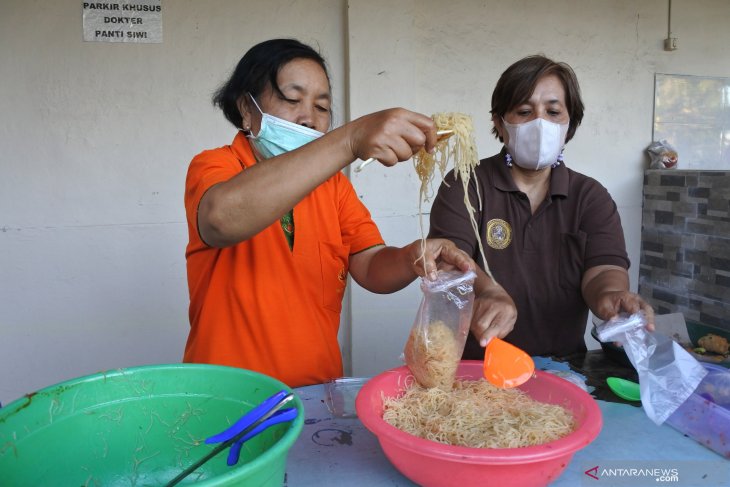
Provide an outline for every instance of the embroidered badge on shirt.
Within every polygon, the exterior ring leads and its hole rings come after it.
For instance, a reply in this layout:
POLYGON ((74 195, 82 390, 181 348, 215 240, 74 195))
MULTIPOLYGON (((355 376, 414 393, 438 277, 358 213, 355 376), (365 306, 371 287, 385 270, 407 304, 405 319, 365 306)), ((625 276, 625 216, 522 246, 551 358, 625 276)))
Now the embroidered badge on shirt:
POLYGON ((489 247, 496 249, 504 249, 511 243, 512 235, 512 230, 510 224, 501 219, 493 219, 488 222, 486 234, 489 247))

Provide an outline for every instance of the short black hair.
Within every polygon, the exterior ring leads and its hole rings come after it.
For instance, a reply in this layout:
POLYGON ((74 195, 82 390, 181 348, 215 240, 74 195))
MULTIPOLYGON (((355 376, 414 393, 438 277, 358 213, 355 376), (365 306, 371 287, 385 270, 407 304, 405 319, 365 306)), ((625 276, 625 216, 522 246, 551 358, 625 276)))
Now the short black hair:
MULTIPOLYGON (((561 62, 556 62, 542 55, 533 55, 524 58, 514 63, 506 69, 499 79, 492 94, 491 107, 491 114, 503 118, 506 113, 515 107, 529 100, 539 80, 545 76, 554 75, 558 77, 564 87, 566 107, 570 117, 569 127, 566 136, 566 142, 572 139, 583 118, 584 108, 577 78, 573 70, 568 64, 561 62)), ((491 132, 501 140, 498 132, 494 126, 491 132)))
POLYGON ((242 116, 238 107, 238 101, 244 94, 249 93, 256 98, 269 84, 279 95, 283 96, 277 83, 277 77, 280 69, 290 61, 301 58, 314 60, 323 68, 329 84, 330 80, 325 60, 320 54, 311 47, 295 39, 287 39, 283 38, 269 40, 259 43, 248 50, 240 60, 229 79, 217 89, 212 99, 213 105, 219 107, 230 122, 238 128, 242 128, 242 116))

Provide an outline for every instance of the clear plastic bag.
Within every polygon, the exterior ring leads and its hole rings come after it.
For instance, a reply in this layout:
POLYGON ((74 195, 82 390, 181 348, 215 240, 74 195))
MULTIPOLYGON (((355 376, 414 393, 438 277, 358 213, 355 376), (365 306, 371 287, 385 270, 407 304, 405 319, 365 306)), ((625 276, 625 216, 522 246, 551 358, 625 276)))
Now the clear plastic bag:
POLYGON ((404 360, 419 384, 428 388, 438 387, 444 390, 451 390, 469 330, 474 298, 473 285, 476 275, 473 271, 464 272, 456 270, 452 271, 439 271, 437 279, 433 281, 422 279, 421 286, 423 297, 408 339, 404 349, 404 360))
POLYGON ((646 151, 650 158, 650 169, 674 169, 677 167, 678 157, 677 151, 665 139, 653 142, 647 147, 646 151))
POLYGON ((706 369, 680 345, 667 336, 660 333, 652 333, 645 329, 646 320, 642 312, 630 315, 624 314, 597 326, 598 337, 603 342, 615 341, 622 344, 627 355, 637 372, 639 377, 642 404, 647 416, 658 425, 662 424, 676 409, 684 403, 700 383, 707 373, 706 369))
POLYGON ((588 388, 585 377, 581 375, 571 371, 561 370, 544 370, 544 372, 550 373, 556 376, 560 377, 577 386, 586 392, 592 392, 588 388))

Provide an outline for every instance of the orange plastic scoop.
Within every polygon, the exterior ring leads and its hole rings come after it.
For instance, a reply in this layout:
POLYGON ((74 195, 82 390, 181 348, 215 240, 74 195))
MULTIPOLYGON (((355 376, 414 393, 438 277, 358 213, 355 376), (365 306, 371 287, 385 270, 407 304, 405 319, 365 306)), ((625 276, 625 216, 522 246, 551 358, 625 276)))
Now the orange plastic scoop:
POLYGON ((483 370, 485 379, 494 385, 501 388, 511 388, 519 386, 531 378, 534 372, 534 363, 531 357, 527 353, 511 344, 495 337, 486 345, 483 370))

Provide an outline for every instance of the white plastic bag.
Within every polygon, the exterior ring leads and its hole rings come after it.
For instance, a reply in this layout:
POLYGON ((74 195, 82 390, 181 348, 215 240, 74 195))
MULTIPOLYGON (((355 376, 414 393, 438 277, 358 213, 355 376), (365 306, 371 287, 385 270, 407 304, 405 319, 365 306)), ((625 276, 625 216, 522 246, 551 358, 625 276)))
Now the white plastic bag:
POLYGON ((423 297, 407 342, 404 348, 405 362, 420 385, 427 388, 439 387, 444 390, 451 390, 458 365, 460 361, 470 326, 474 298, 473 285, 476 275, 473 271, 464 272, 457 270, 451 271, 439 271, 435 281, 422 279, 421 286, 423 297))
POLYGON ((639 377, 642 404, 647 416, 658 425, 662 424, 694 391, 707 373, 706 369, 680 345, 667 336, 660 333, 652 333, 645 329, 646 320, 643 313, 629 315, 624 314, 597 326, 597 333, 600 340, 604 342, 616 341, 622 344, 627 355, 637 372, 639 377))

